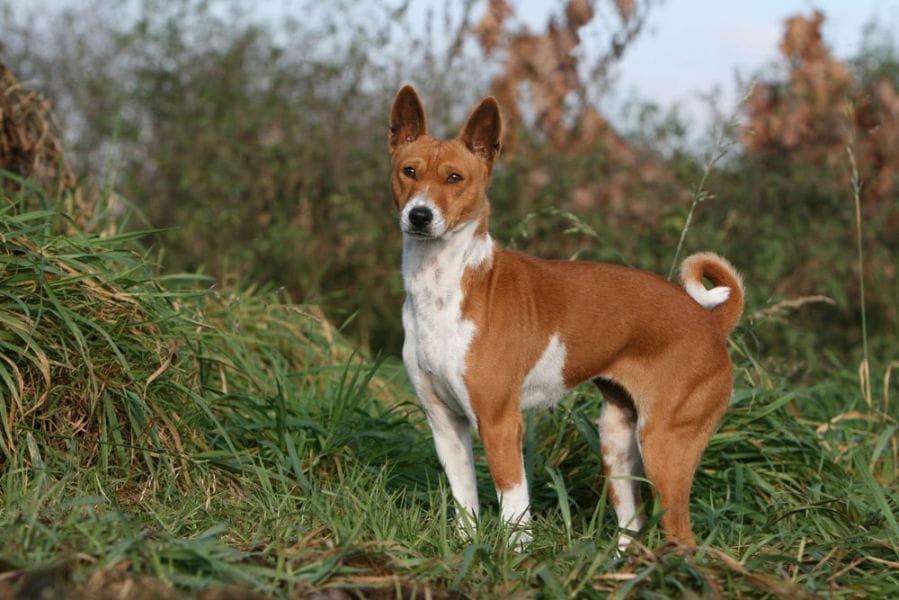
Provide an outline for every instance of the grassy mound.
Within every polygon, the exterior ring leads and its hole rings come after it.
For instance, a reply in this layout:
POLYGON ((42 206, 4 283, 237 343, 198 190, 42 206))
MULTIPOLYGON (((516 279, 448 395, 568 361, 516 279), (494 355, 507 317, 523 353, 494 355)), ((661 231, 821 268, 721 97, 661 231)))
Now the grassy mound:
POLYGON ((280 303, 275 294, 249 291, 241 296, 218 293, 201 277, 158 277, 151 262, 133 244, 135 234, 60 235, 57 231, 61 215, 52 210, 23 212, 21 208, 40 203, 27 198, 42 192, 32 188, 8 199, 0 216, 3 232, 2 338, 3 360, 0 364, 0 380, 3 384, 1 449, 8 464, 34 464, 42 460, 31 443, 40 436, 45 450, 74 453, 82 465, 100 464, 107 472, 127 473, 134 469, 156 478, 181 468, 185 451, 236 450, 219 421, 223 407, 235 406, 240 395, 267 398, 277 395, 277 372, 305 378, 304 385, 315 386, 320 377, 313 374, 319 365, 344 362, 351 352, 315 310, 280 303), (218 438, 196 433, 220 431, 218 438))

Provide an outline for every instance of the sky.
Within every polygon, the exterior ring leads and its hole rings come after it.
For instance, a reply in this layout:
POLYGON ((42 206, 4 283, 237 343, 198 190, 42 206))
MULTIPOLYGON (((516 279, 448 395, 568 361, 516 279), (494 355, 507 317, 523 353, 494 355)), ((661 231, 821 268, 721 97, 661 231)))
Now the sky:
POLYGON ((646 32, 635 42, 618 66, 618 84, 621 91, 636 90, 638 97, 651 99, 663 105, 678 102, 688 107, 698 107, 700 94, 709 92, 715 85, 720 87, 725 104, 733 105, 740 100, 742 93, 735 84, 737 72, 747 82, 755 72, 776 60, 785 18, 798 14, 809 15, 817 8, 826 15, 823 29, 824 39, 836 57, 845 59, 857 55, 864 26, 873 20, 899 36, 899 0, 736 0, 668 0, 651 11, 646 32))
MULTIPOLYGON (((798 14, 810 15, 817 8, 826 14, 824 29, 825 40, 838 58, 852 57, 858 52, 863 27, 873 20, 899 37, 899 0, 654 0, 647 26, 616 66, 613 93, 600 102, 613 122, 627 99, 635 97, 653 102, 663 107, 679 104, 688 118, 700 126, 709 113, 701 97, 716 88, 720 91, 722 108, 729 114, 744 92, 736 83, 738 73, 745 83, 759 70, 775 60, 785 17, 798 14)), ((509 0, 516 8, 516 17, 534 30, 543 31, 549 15, 562 9, 564 0, 509 0)), ((309 7, 308 0, 260 0, 250 4, 262 15, 298 14, 309 7)), ((51 11, 70 6, 79 0, 8 0, 14 9, 51 11)), ((411 17, 419 15, 423 24, 428 7, 442 13, 446 0, 411 0, 411 17)), ((362 14, 370 4, 361 0, 345 0, 346 5, 359 7, 362 14)), ((608 8, 608 0, 600 0, 599 5, 608 8)), ((384 0, 389 3, 401 4, 401 0, 384 0)), ((107 0, 116 4, 128 0, 107 0)))
MULTIPOLYGON (((726 114, 731 114, 746 91, 736 83, 738 74, 745 86, 758 71, 773 64, 778 57, 778 45, 783 33, 785 18, 796 15, 811 15, 816 8, 825 14, 824 35, 825 42, 837 58, 845 59, 857 55, 865 25, 874 20, 881 26, 899 36, 899 0, 663 0, 652 7, 646 27, 615 67, 613 93, 600 103, 613 122, 620 119, 619 113, 628 99, 636 97, 666 107, 676 104, 698 130, 709 120, 707 105, 701 98, 717 87, 720 94, 720 105, 726 114)), ((543 30, 549 13, 559 10, 559 0, 519 0, 516 4, 518 17, 532 29, 543 30)))

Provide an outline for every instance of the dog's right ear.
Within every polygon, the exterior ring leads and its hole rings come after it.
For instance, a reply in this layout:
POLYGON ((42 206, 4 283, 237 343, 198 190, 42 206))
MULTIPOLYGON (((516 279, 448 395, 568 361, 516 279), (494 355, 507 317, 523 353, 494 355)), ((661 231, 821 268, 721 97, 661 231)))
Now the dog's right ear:
POLYGON ((401 146, 413 141, 426 133, 426 116, 421 100, 412 86, 406 85, 398 93, 393 103, 390 115, 389 146, 391 153, 401 146))

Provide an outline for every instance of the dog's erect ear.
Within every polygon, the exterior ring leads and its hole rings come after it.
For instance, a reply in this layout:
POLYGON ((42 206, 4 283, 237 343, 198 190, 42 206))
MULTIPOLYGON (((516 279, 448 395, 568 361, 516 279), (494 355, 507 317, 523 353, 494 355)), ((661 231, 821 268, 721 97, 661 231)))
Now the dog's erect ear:
POLYGON ((393 104, 390 115, 389 132, 389 149, 393 151, 405 144, 413 141, 426 133, 426 116, 421 100, 412 86, 406 85, 398 92, 393 104))
POLYGON ((500 150, 500 140, 502 129, 502 122, 497 101, 492 97, 487 97, 474 109, 469 118, 459 137, 473 153, 491 165, 500 150))

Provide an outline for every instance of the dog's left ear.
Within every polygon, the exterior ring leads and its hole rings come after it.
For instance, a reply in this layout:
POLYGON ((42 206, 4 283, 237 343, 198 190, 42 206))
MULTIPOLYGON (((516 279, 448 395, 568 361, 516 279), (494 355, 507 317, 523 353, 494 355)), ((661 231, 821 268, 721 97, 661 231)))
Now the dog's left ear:
POLYGON ((476 155, 487 162, 490 167, 499 153, 502 128, 501 116, 497 102, 493 97, 487 97, 474 109, 460 135, 459 139, 476 155))

